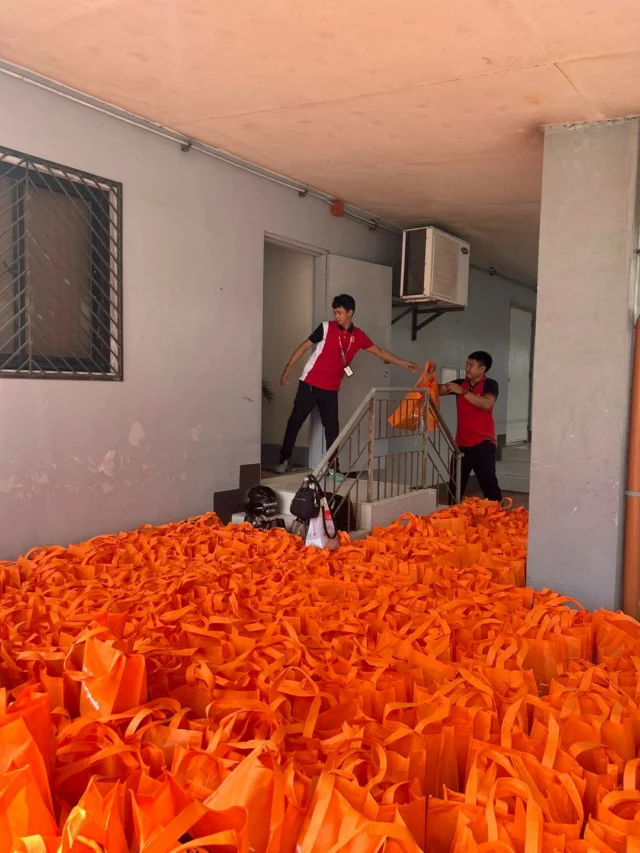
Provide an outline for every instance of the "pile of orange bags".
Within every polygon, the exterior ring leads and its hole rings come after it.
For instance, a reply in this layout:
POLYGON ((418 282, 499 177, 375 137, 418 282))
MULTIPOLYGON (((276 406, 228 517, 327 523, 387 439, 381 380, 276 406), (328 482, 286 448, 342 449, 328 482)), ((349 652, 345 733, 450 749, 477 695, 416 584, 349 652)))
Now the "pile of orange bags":
POLYGON ((0 853, 165 853, 181 851, 324 853, 519 851, 640 851, 640 680, 640 624, 617 613, 590 613, 552 592, 524 588, 527 513, 476 500, 427 518, 407 517, 358 544, 344 539, 338 552, 318 552, 283 531, 260 533, 247 526, 225 528, 211 515, 184 523, 95 539, 77 547, 38 549, 14 563, 0 565, 0 853))

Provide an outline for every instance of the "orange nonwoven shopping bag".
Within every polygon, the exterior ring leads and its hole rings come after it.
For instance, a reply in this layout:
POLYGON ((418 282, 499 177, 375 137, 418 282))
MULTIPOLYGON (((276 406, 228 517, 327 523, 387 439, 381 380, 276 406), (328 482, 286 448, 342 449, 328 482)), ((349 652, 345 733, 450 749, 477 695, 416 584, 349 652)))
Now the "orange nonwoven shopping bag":
POLYGON ((65 824, 60 853, 83 853, 91 849, 90 844, 100 845, 109 853, 129 853, 129 846, 126 838, 124 821, 125 803, 125 789, 122 783, 111 785, 98 782, 94 775, 77 806, 73 808, 65 824))
POLYGON ((53 815, 42 798, 37 782, 30 767, 26 766, 12 771, 6 771, 0 775, 0 851, 11 851, 16 843, 22 838, 39 834, 43 836, 57 836, 58 830, 53 815))
POLYGON ((133 812, 136 840, 141 853, 171 853, 180 848, 180 838, 188 833, 193 839, 192 847, 197 849, 198 844, 196 840, 213 836, 219 836, 214 844, 221 846, 230 846, 244 853, 248 853, 249 849, 247 834, 247 811, 236 803, 221 810, 210 809, 205 803, 192 799, 173 778, 171 774, 165 773, 157 780, 143 774, 135 792, 132 792, 133 812))
MULTIPOLYGON (((388 422, 393 429, 409 431, 414 431, 425 414, 426 394, 417 392, 409 392, 394 413, 389 417, 388 422)), ((435 374, 436 366, 435 362, 427 361, 423 372, 415 384, 416 388, 428 388, 428 395, 437 408, 439 404, 439 385, 435 374)), ((430 412, 428 418, 428 430, 435 430, 435 419, 430 412)))
POLYGON ((225 527, 213 516, 96 539, 70 548, 38 548, 16 562, 0 563, 0 834, 0 853, 339 853, 486 853, 637 852, 640 734, 640 628, 620 615, 588 612, 557 593, 524 588, 528 514, 476 499, 427 517, 406 516, 357 543, 343 535, 340 551, 319 554, 282 530, 262 533, 246 526, 225 527))
POLYGON ((83 669, 84 677, 81 682, 80 711, 82 715, 96 717, 120 712, 143 704, 147 698, 146 664, 143 655, 128 654, 116 648, 117 641, 113 639, 102 640, 95 636, 89 636, 86 641, 84 650, 83 669))

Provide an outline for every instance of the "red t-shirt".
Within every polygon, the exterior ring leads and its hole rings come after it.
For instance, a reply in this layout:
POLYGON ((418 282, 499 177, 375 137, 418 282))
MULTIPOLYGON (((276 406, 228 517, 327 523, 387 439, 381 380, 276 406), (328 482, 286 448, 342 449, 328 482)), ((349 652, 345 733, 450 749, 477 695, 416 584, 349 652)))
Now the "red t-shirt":
MULTIPOLYGON (((456 443, 460 448, 474 447, 488 440, 496 444, 495 424, 492 410, 483 410, 474 406, 462 396, 458 396, 456 400, 457 404, 457 424, 456 443)), ((458 380, 457 382, 464 390, 480 396, 491 395, 497 399, 499 391, 498 384, 495 380, 485 377, 472 387, 467 380, 458 380)))
POLYGON ((338 391, 344 375, 344 367, 349 365, 359 350, 372 348, 373 343, 362 330, 352 325, 348 330, 341 329, 336 321, 326 321, 319 326, 308 339, 316 346, 301 375, 301 380, 311 385, 324 390, 338 391))

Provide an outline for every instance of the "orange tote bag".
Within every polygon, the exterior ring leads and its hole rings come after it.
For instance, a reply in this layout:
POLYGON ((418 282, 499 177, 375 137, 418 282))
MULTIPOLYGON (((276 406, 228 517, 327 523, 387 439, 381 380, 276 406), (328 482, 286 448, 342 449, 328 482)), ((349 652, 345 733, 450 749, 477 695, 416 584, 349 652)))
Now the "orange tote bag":
MULTIPOLYGON (((424 395, 418 392, 409 392, 396 410, 387 421, 393 429, 411 431, 416 430, 422 416, 424 395)), ((434 362, 428 361, 423 372, 415 385, 416 388, 426 388, 435 406, 439 407, 439 385, 435 374, 436 366, 434 362)), ((435 430, 435 420, 432 414, 428 415, 428 430, 435 430)))

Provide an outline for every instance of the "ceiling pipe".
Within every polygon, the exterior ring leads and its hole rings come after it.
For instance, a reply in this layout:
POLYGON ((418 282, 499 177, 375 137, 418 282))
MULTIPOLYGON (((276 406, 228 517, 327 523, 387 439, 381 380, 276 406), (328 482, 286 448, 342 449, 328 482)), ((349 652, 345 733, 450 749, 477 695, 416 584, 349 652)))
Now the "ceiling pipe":
MULTIPOLYGON (((166 127, 79 91, 25 68, 0 59, 0 73, 61 97, 180 145, 181 152, 197 151, 260 178, 294 191, 302 198, 309 196, 322 201, 331 206, 337 201, 333 196, 251 163, 222 150, 189 138, 166 127)), ((364 225, 371 230, 381 229, 394 234, 403 234, 403 228, 393 222, 379 218, 353 205, 344 203, 344 217, 364 225)), ((537 286, 514 278, 500 272, 495 268, 471 263, 471 267, 486 272, 491 276, 498 276, 514 284, 537 292, 537 286)))
POLYGON ((499 277, 516 285, 533 291, 537 293, 538 289, 536 284, 525 282, 500 272, 494 267, 489 267, 472 263, 470 263, 470 267, 487 273, 492 277, 499 277))
POLYGON ((623 562, 623 611, 636 619, 640 618, 640 315, 635 323, 633 370, 630 409, 625 502, 624 553, 623 562))
MULTIPOLYGON (((6 75, 69 100, 178 144, 183 152, 197 151, 246 172, 296 192, 301 197, 312 197, 331 205, 335 202, 334 197, 272 171, 263 168, 214 147, 189 138, 168 128, 59 83, 44 76, 0 59, 0 72, 6 75)), ((354 206, 344 203, 344 217, 367 226, 370 230, 381 229, 396 234, 402 234, 402 228, 394 223, 379 218, 354 206)))

